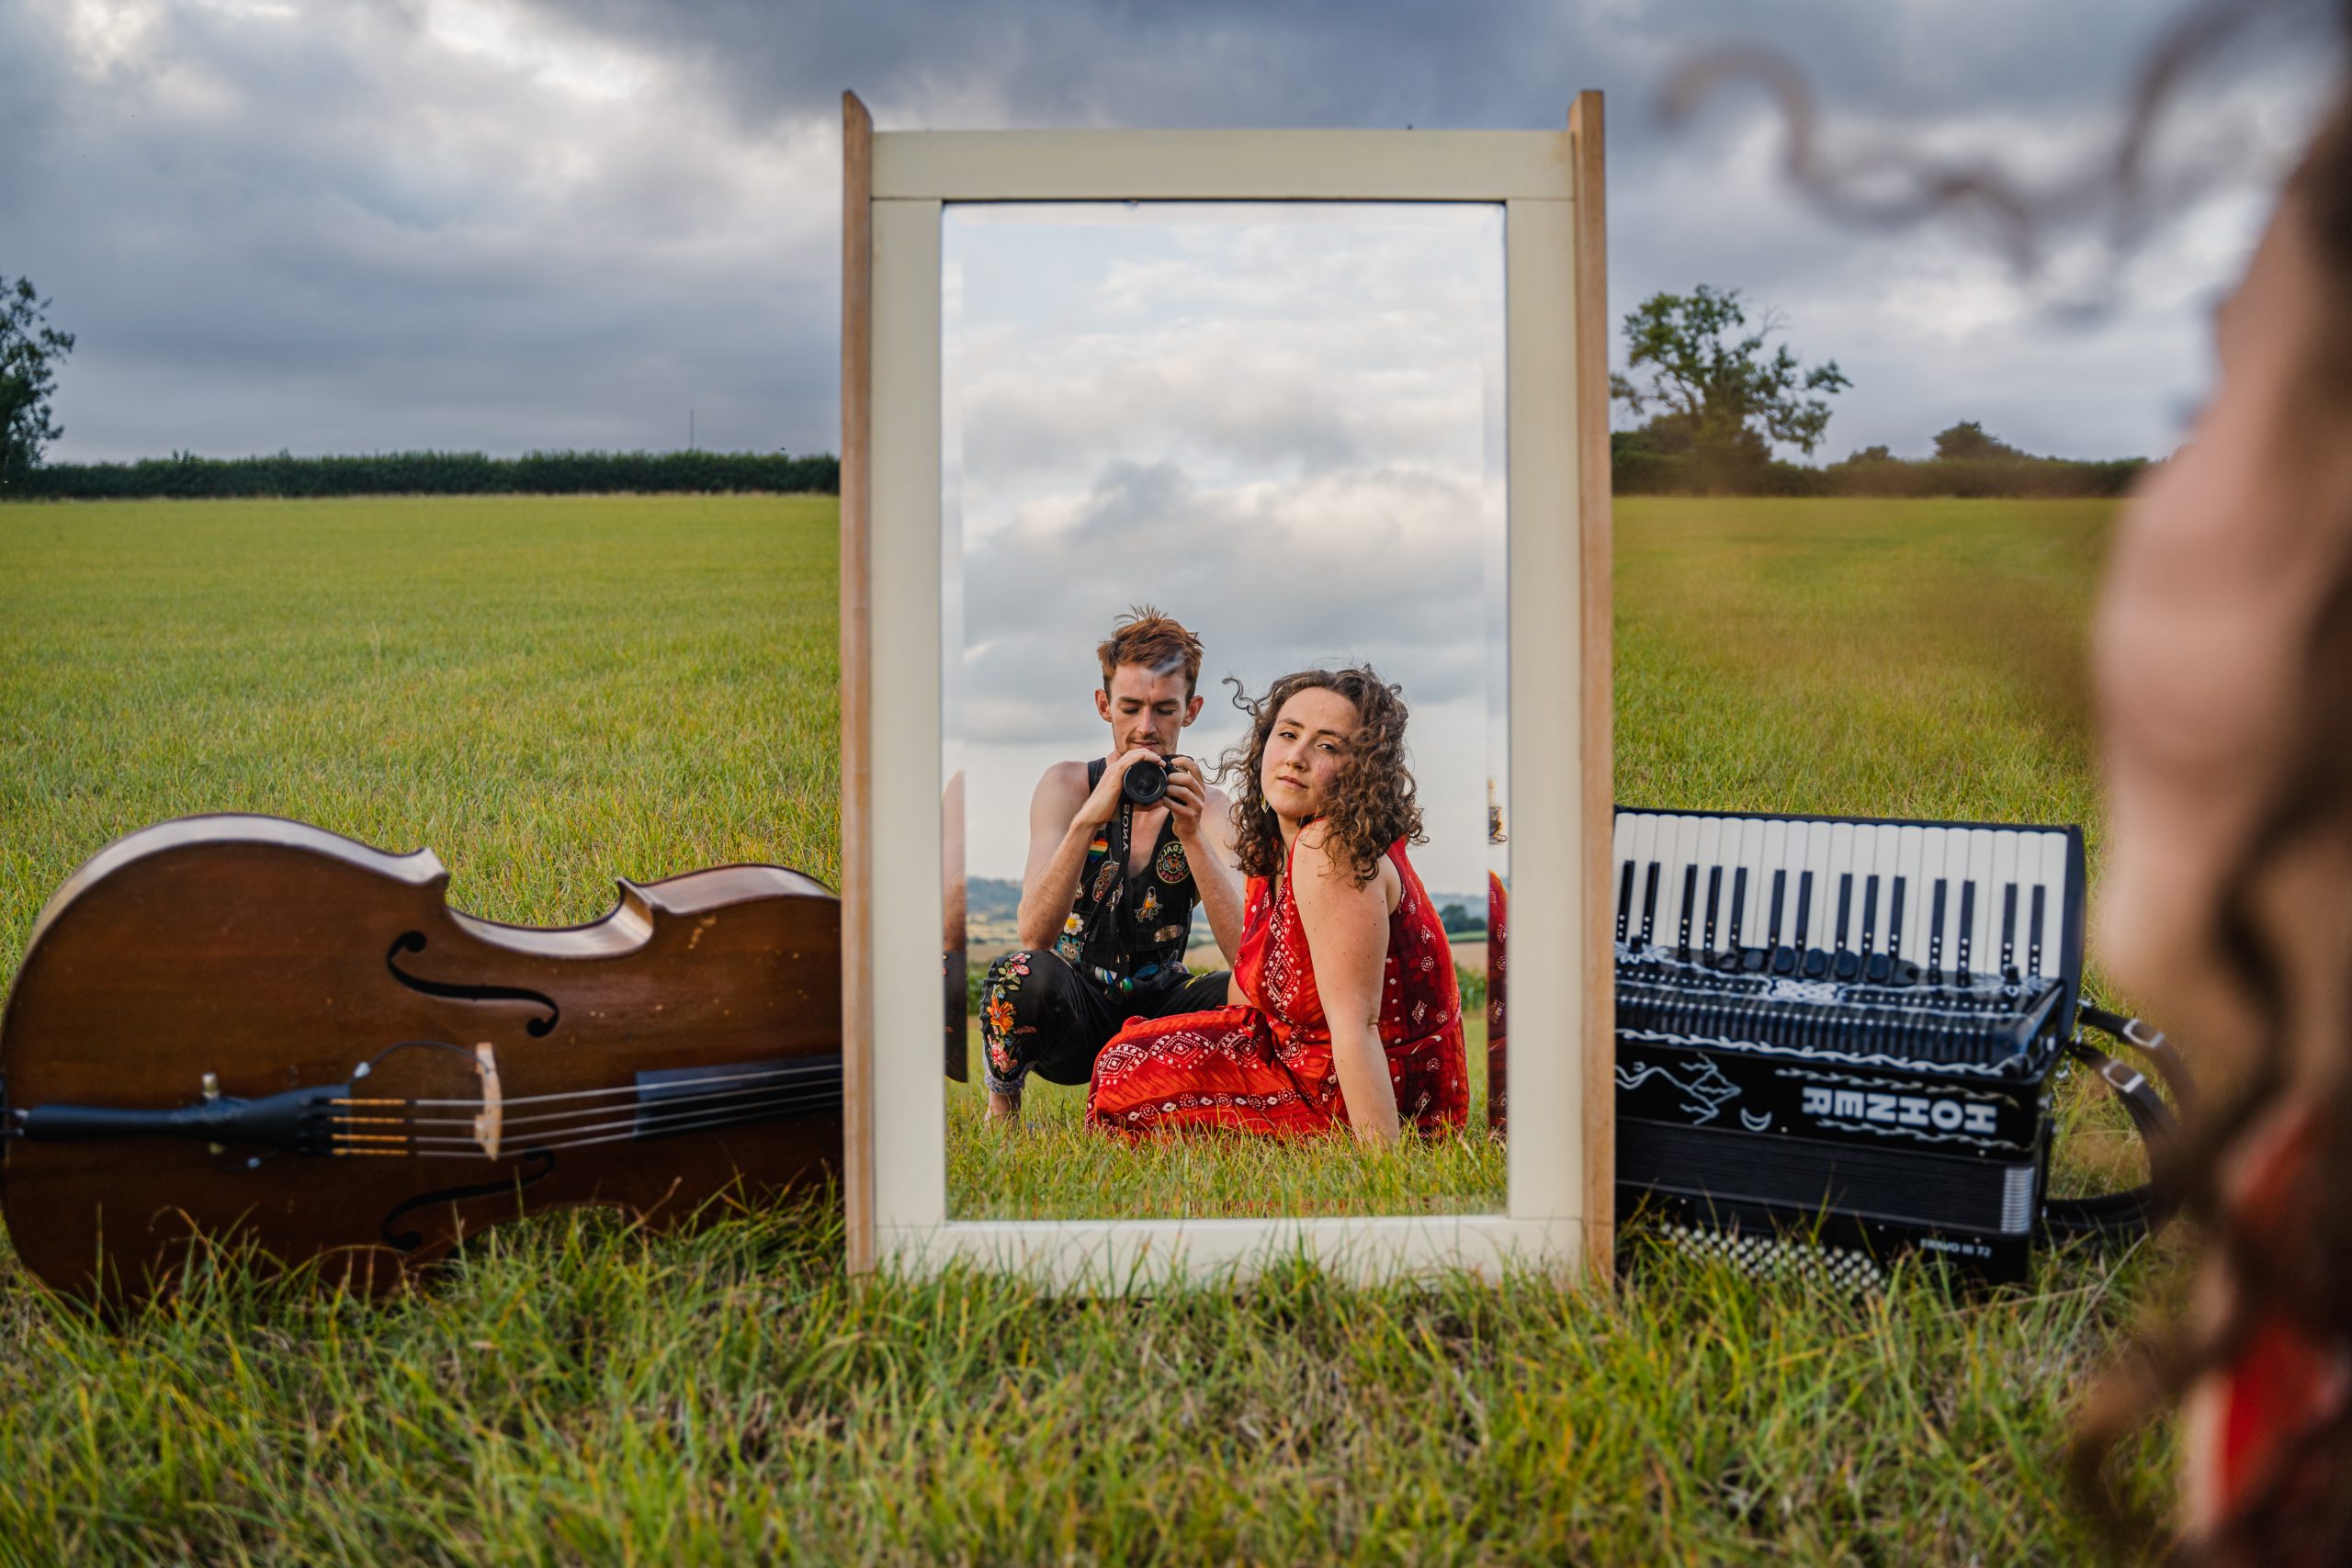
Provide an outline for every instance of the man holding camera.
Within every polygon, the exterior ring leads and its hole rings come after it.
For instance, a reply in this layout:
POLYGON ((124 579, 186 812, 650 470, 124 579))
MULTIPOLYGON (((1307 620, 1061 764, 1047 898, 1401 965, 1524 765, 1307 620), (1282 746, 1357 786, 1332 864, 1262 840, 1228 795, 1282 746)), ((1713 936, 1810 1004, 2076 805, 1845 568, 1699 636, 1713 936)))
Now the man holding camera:
POLYGON ((1040 779, 1030 807, 1030 845, 1016 922, 1023 947, 990 964, 982 991, 983 1060, 992 1119, 1017 1120, 1023 1085, 1032 1071, 1055 1084, 1085 1084, 1098 1053, 1129 1017, 1159 1018, 1222 1007, 1228 1001, 1229 971, 1193 976, 1182 962, 1197 903, 1229 965, 1238 950, 1242 913, 1228 800, 1177 747, 1182 730, 1199 716, 1201 644, 1185 627, 1148 605, 1123 615, 1098 651, 1103 680, 1094 705, 1111 728, 1111 753, 1096 761, 1056 762, 1040 779))

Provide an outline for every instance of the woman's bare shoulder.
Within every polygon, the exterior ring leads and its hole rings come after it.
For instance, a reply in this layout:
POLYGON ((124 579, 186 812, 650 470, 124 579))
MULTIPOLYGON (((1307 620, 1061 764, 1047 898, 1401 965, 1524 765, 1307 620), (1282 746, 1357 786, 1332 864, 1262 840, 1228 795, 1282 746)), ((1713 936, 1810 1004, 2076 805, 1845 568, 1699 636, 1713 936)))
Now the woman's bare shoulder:
POLYGON ((1297 838, 1297 896, 1304 899, 1313 896, 1317 902, 1336 904, 1345 900, 1381 898, 1388 908, 1394 909, 1397 873, 1385 855, 1372 878, 1359 880, 1359 868, 1343 840, 1321 818, 1303 826, 1297 838))

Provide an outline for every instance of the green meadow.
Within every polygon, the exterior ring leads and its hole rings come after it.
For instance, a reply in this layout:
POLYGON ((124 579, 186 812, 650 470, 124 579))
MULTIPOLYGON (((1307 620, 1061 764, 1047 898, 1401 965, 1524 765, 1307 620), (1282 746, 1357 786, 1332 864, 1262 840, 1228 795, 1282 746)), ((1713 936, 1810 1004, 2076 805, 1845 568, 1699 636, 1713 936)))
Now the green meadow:
MULTIPOLYGON (((1134 1298, 1057 1299, 1018 1277, 844 1280, 838 1202, 820 1195, 793 1210, 734 1215, 693 1236, 649 1236, 605 1215, 560 1215, 494 1231, 429 1289, 372 1304, 220 1264, 172 1301, 110 1325, 46 1299, 0 1244, 0 1562, 561 1562, 1249 1561, 1950 1563, 2085 1560, 2098 1539, 2063 1478, 2068 1414, 2089 1378, 2180 1285, 2173 1247, 2049 1253, 2028 1286, 1975 1296, 1908 1265, 1884 1294, 1857 1298, 1646 1252, 1616 1285, 1567 1291, 1533 1276, 1354 1288, 1305 1265, 1134 1298)), ((0 505, 0 980, 13 976, 40 903, 81 861, 119 833, 190 811, 273 811, 395 850, 432 846, 468 912, 542 926, 595 919, 613 905, 613 883, 755 859, 837 875, 834 502, 823 497, 614 497, 0 505)), ((1639 805, 2082 823, 2099 837, 2080 659, 2110 503, 1694 500, 1618 502, 1618 798, 1639 805)), ((2115 1162, 2112 1109, 2067 1086, 2069 1180, 2115 1162)), ((2172 1435, 2160 1427, 2126 1456, 2125 1492, 2164 1508, 2172 1435)), ((1071 1129, 1041 1125, 1002 1159, 1102 1158, 1071 1129)), ((1264 1181, 1195 1147, 1170 1156, 1169 1182, 1264 1181)), ((1342 1179, 1364 1190, 1415 1179, 1365 1160, 1342 1179)))
POLYGON ((1312 1139, 1169 1137, 1128 1144, 1088 1129, 1083 1122, 1086 1089, 1034 1080, 1024 1088, 1022 1126, 1016 1131, 989 1122, 978 1025, 970 1026, 969 1080, 946 1086, 946 1209, 952 1218, 1171 1217, 1259 1217, 1306 1214, 1495 1213, 1503 1210, 1508 1194, 1505 1145, 1488 1134, 1485 1017, 1471 1007, 1464 1023, 1471 1101, 1464 1130, 1450 1135, 1410 1136, 1386 1148, 1361 1147, 1344 1132, 1312 1139))

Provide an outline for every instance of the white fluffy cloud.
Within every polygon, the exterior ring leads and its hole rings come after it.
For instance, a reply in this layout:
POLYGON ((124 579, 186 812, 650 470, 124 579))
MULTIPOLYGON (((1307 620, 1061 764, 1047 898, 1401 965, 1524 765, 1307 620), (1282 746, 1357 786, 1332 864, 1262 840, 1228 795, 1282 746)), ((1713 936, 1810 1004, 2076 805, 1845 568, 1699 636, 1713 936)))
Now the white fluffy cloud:
POLYGON ((1204 641, 1204 683, 1214 701, 1186 744, 1211 757, 1240 734, 1219 682, 1230 675, 1251 694, 1295 668, 1368 661, 1402 689, 1414 715, 1408 738, 1432 836, 1423 870, 1449 889, 1477 888, 1484 874, 1489 631, 1486 611, 1500 525, 1501 219, 1496 210, 1355 211, 1255 208, 951 217, 946 235, 952 497, 961 506, 964 656, 948 671, 960 701, 970 853, 980 874, 1016 874, 1025 849, 1025 803, 1047 746, 1069 757, 1099 754, 1106 739, 1088 696, 1100 678, 1092 650, 1120 610, 1146 600, 1185 621, 1204 641))

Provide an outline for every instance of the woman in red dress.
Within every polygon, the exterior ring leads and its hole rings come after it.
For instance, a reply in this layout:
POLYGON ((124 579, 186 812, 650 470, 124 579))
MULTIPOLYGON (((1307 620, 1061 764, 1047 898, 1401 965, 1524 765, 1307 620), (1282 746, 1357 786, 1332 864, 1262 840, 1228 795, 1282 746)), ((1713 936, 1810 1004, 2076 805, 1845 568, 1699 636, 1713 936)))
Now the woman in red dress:
POLYGON ((1365 668, 1304 671, 1279 679, 1261 702, 1236 699, 1253 717, 1250 737, 1224 760, 1253 786, 1236 791, 1237 860, 1249 879, 1234 1005, 1211 1011, 1129 1022, 1096 1059, 1086 1112, 1090 1124, 1131 1136, 1170 1128, 1217 1127, 1273 1135, 1318 1134, 1344 1124, 1367 1143, 1393 1142, 1407 1121, 1425 1133, 1457 1132, 1466 1121, 1468 1096, 1461 1002, 1446 933, 1405 851, 1423 838, 1413 781, 1404 762, 1405 706, 1396 691, 1365 668))

